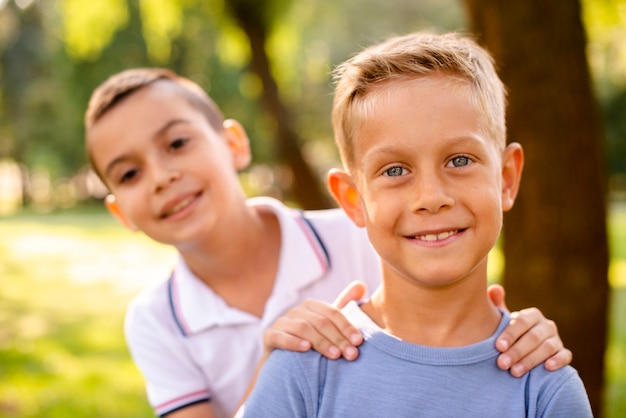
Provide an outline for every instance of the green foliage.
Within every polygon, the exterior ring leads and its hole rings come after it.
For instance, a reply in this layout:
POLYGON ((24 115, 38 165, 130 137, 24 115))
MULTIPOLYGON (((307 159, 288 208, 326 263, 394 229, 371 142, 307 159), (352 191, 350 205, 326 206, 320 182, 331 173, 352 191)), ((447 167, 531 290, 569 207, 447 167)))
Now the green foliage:
POLYGON ((626 89, 626 0, 582 0, 584 22, 588 38, 588 57, 603 95, 607 93, 611 86, 619 86, 626 89))
POLYGON ((128 23, 129 17, 128 7, 125 0, 94 0, 87 2, 79 0, 59 0, 61 16, 62 35, 69 57, 80 60, 93 61, 100 57, 102 50, 111 43, 115 33, 128 23))
POLYGON ((183 12, 181 3, 177 0, 142 0, 140 2, 141 18, 144 38, 146 41, 149 57, 151 61, 159 64, 164 64, 168 62, 171 54, 171 45, 173 40, 179 36, 183 22, 183 12))

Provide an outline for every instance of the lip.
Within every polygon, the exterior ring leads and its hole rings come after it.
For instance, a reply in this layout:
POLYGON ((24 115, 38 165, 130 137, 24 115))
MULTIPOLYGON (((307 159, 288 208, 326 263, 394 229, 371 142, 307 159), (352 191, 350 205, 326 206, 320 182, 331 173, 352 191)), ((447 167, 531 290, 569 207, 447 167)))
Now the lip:
POLYGON ((182 194, 166 202, 161 208, 159 212, 159 219, 172 221, 181 219, 187 216, 198 205, 202 192, 194 192, 190 193, 182 194))

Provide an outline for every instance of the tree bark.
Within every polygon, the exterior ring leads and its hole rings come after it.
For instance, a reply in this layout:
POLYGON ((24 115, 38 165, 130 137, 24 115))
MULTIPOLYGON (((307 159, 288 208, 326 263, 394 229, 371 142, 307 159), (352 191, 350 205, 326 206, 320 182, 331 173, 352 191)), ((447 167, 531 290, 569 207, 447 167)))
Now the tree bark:
POLYGON ((294 182, 291 192, 303 209, 319 209, 328 208, 333 206, 328 194, 322 186, 321 180, 303 157, 300 148, 301 140, 296 132, 292 122, 292 117, 280 98, 277 84, 271 73, 269 61, 265 49, 268 27, 268 23, 264 20, 266 1, 252 0, 237 0, 227 2, 230 9, 249 39, 251 50, 251 69, 261 80, 263 88, 262 102, 266 109, 275 120, 276 124, 276 137, 279 153, 279 160, 290 168, 293 174, 294 182))
POLYGON ((514 309, 531 306, 538 306, 546 316, 556 321, 563 343, 574 352, 573 366, 577 368, 585 384, 595 416, 602 416, 602 395, 604 379, 604 355, 607 335, 608 275, 608 246, 606 228, 606 186, 603 159, 604 135, 592 89, 585 51, 586 43, 579 1, 507 0, 465 0, 474 32, 495 57, 500 69, 500 74, 509 91, 509 103, 507 119, 509 140, 521 143, 525 150, 526 163, 520 193, 514 209, 505 216, 504 233, 505 270, 504 275, 508 305, 514 309))

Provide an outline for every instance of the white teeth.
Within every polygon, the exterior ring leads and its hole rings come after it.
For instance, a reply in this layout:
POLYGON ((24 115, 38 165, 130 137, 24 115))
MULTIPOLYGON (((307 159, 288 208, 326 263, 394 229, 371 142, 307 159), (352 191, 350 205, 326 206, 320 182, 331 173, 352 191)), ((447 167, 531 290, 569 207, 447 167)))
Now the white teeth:
POLYGON ((189 204, 194 198, 193 196, 182 201, 171 209, 168 213, 168 215, 176 212, 180 210, 189 204))
POLYGON ((443 233, 435 234, 429 234, 418 236, 417 237, 418 240, 433 242, 431 241, 443 240, 459 232, 457 231, 459 230, 452 230, 454 231, 441 232, 443 233))

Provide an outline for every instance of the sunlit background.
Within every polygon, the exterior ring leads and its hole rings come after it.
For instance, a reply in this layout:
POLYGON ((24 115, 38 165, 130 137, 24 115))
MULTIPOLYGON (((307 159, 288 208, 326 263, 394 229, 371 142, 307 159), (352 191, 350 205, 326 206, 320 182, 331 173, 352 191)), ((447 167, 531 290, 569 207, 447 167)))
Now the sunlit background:
MULTIPOLYGON (((220 105, 226 116, 241 120, 251 137, 254 162, 240 177, 249 196, 267 194, 306 207, 293 191, 294 169, 281 153, 273 120, 262 107, 263 84, 249 66, 251 52, 245 32, 227 7, 228 0, 0 0, 0 282, 0 417, 151 417, 141 377, 130 360, 122 336, 123 314, 130 299, 143 288, 166 277, 177 256, 172 249, 121 228, 101 207, 106 190, 89 169, 84 151, 82 117, 92 89, 115 71, 138 66, 162 66, 171 68, 201 84, 220 105)), ((266 16, 260 16, 268 27, 266 47, 271 72, 291 121, 301 156, 319 181, 338 161, 330 124, 332 86, 329 74, 334 66, 364 46, 390 35, 421 29, 470 31, 461 0, 375 0, 310 1, 272 0, 266 16)), ((611 287, 610 332, 606 358, 605 416, 617 418, 626 415, 626 0, 582 0, 582 15, 588 39, 587 56, 604 122, 609 211, 608 225, 611 253, 609 280, 611 287)), ((505 261, 499 248, 491 254, 490 280, 498 281, 505 261)))

